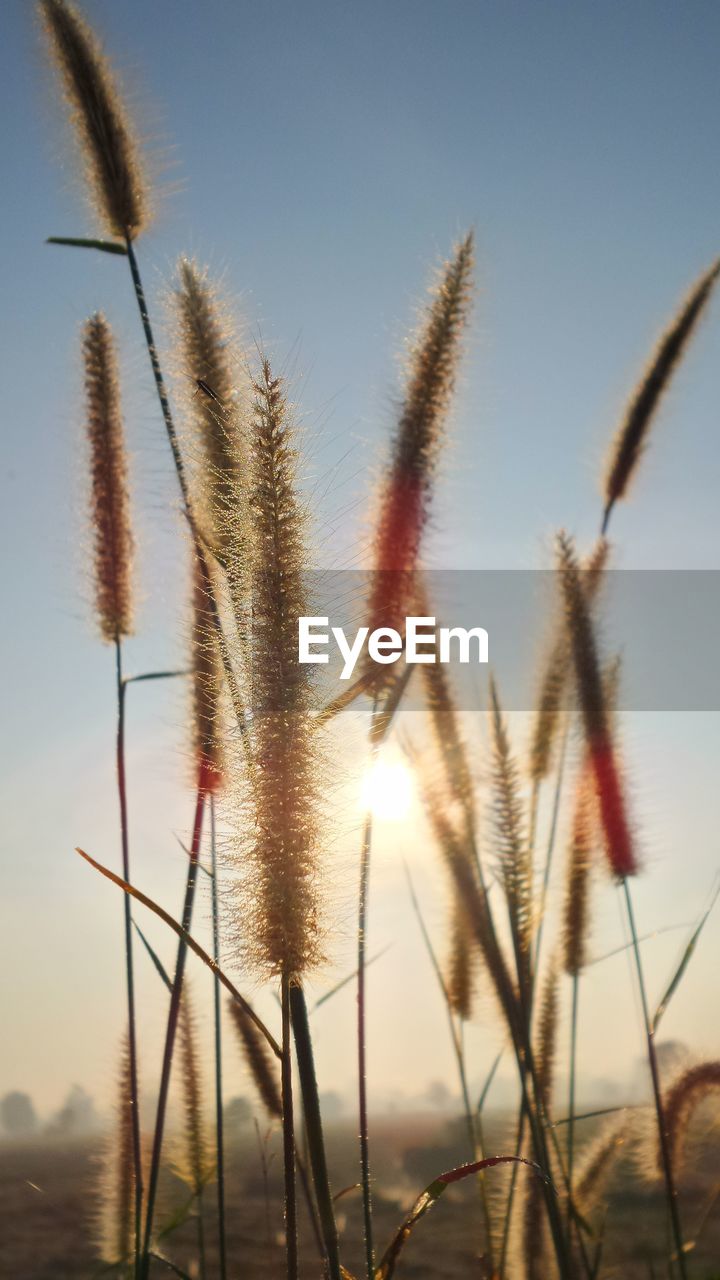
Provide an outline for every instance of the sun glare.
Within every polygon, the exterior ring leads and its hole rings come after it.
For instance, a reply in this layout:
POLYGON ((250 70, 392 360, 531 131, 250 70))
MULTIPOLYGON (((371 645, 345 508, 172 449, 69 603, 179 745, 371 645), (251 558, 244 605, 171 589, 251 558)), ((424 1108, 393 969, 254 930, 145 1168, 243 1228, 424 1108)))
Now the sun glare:
POLYGON ((412 776, 408 767, 400 760, 387 760, 380 758, 365 774, 361 790, 362 807, 370 810, 377 819, 399 821, 407 816, 412 802, 414 790, 412 776))

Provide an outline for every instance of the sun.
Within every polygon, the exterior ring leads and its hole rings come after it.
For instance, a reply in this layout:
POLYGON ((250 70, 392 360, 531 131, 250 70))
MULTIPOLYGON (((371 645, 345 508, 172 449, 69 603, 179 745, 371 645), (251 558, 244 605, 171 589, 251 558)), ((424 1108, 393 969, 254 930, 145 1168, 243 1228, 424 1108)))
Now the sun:
POLYGON ((375 817, 382 820, 401 821, 407 816, 412 803, 414 792, 413 778, 410 769, 401 760, 391 760, 379 758, 364 775, 361 790, 361 802, 363 809, 370 810, 375 817))

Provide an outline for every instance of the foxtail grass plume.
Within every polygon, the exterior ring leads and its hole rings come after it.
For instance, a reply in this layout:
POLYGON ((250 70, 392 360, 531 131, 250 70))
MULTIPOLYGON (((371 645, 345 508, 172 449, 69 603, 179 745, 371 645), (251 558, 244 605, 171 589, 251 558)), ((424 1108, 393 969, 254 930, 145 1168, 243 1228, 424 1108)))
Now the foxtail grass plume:
MULTIPOLYGON (((548 655, 540 686, 535 712, 530 749, 530 776, 533 783, 539 784, 549 773, 553 757, 553 750, 557 737, 572 667, 572 656, 565 628, 561 618, 561 624, 558 628, 548 655)), ((582 582, 590 603, 595 601, 602 581, 609 550, 608 542, 601 536, 583 566, 582 582)))
POLYGON ((707 304, 720 273, 720 259, 694 284, 677 314, 659 340, 644 376, 632 394, 613 442, 603 481, 603 493, 605 505, 603 529, 606 529, 614 504, 625 495, 648 437, 654 416, 676 369, 680 363, 699 320, 707 304))
POLYGON ((256 384, 250 455, 250 503, 253 537, 250 553, 250 582, 253 607, 252 651, 254 726, 253 820, 244 858, 243 944, 250 964, 263 973, 298 978, 319 961, 319 775, 317 733, 311 717, 315 706, 309 666, 297 662, 297 617, 310 615, 305 577, 308 566, 305 539, 305 520, 296 491, 296 464, 289 410, 281 380, 273 375, 265 358, 256 384))
POLYGON ((247 467, 247 441, 242 389, 239 385, 239 345, 230 316, 207 272, 191 259, 180 258, 177 269, 177 281, 172 297, 172 305, 178 364, 186 393, 187 414, 193 434, 193 448, 200 454, 199 485, 201 490, 194 504, 202 530, 220 560, 229 539, 228 519, 236 519, 240 488, 246 487, 247 467))
POLYGON ((150 222, 149 191, 141 160, 141 150, 114 74, 97 37, 75 6, 62 0, 40 0, 39 10, 51 57, 58 73, 78 138, 92 201, 108 234, 134 240, 150 222))
POLYGON ((637 872, 637 861, 627 810, 617 751, 613 739, 610 712, 599 664, 593 625, 572 543, 564 533, 558 536, 558 562, 566 614, 568 636, 573 656, 578 697, 582 715, 589 763, 592 773, 608 861, 615 876, 622 879, 637 872))
POLYGON ((252 1020, 235 1000, 229 1000, 228 1009, 246 1061, 258 1093, 269 1118, 282 1120, 282 1102, 279 1077, 276 1068, 276 1061, 271 1054, 266 1040, 252 1020))
POLYGON ((484 962, 494 993, 510 1027, 516 1026, 517 1000, 515 988, 505 957, 495 936, 489 906, 485 892, 478 882, 477 869, 465 842, 457 833, 449 816, 447 801, 443 791, 437 787, 424 761, 420 758, 414 758, 419 790, 425 813, 439 852, 450 878, 455 907, 465 912, 467 933, 479 950, 484 962))
POLYGON ((597 809, 591 768, 584 758, 576 781, 568 852, 563 913, 563 968, 569 976, 577 977, 585 965, 589 914, 589 898, 590 876, 597 829, 597 809))
POLYGON ((531 988, 532 969, 531 954, 533 927, 532 878, 531 854, 524 826, 518 770, 511 753, 507 729, 502 715, 495 683, 491 677, 490 684, 491 708, 490 722, 492 757, 492 804, 495 845, 508 910, 521 994, 528 998, 531 988))
MULTIPOLYGON (((435 662, 421 666, 424 696, 440 758, 443 764, 447 789, 463 815, 465 829, 469 836, 475 837, 475 790, 466 746, 461 729, 459 716, 453 690, 445 668, 442 664, 435 662)), ((419 616, 427 615, 428 603, 423 599, 417 604, 419 616)))
POLYGON ((576 1163, 573 1190, 573 1202, 580 1213, 587 1215, 598 1205, 608 1180, 612 1173, 614 1164, 624 1151, 627 1131, 627 1118, 609 1120, 601 1129, 597 1136, 583 1147, 576 1163))
POLYGON ((463 1021, 469 1021, 472 1015, 472 1008, 474 989, 473 956, 472 940, 467 913, 455 894, 451 915, 449 959, 447 967, 446 986, 450 1007, 457 1017, 463 1021))
POLYGON ((455 384, 461 349, 461 341, 469 316, 473 263, 473 236, 470 232, 458 245, 432 289, 430 301, 421 325, 409 348, 405 393, 394 437, 388 471, 382 483, 379 499, 368 612, 371 628, 392 627, 403 634, 404 621, 414 590, 414 576, 430 511, 436 469, 444 427, 455 384))
POLYGON ((554 1084, 556 1061, 558 1018, 558 977, 556 965, 553 963, 548 970, 543 987, 537 1032, 537 1045, 535 1054, 539 1097, 547 1116, 550 1109, 554 1084))
POLYGON ((177 1064, 182 1094, 184 1130, 184 1144, 175 1163, 175 1171, 195 1195, 199 1195, 215 1171, 210 1156, 203 1118, 200 1052, 197 1040, 197 1027, 188 983, 183 988, 179 1025, 179 1056, 177 1064))
MULTIPOLYGON (((720 1092, 720 1061, 706 1061, 684 1070, 677 1075, 665 1093, 664 1109, 666 1130, 671 1159, 676 1172, 681 1164, 688 1131, 693 1112, 711 1094, 720 1092)), ((657 1164, 659 1172, 663 1174, 662 1154, 658 1149, 657 1164)))
POLYGON ((200 562, 195 559, 193 571, 193 613, 191 655, 192 687, 192 713, 194 756, 200 784, 205 791, 216 791, 223 781, 224 761, 222 706, 224 674, 217 636, 208 599, 209 588, 200 562))
POLYGON ((86 427, 89 444, 91 485, 90 500, 94 547, 95 606, 101 637, 109 643, 132 633, 132 563, 134 547, 130 519, 127 461, 121 407, 116 353, 111 327, 103 315, 97 313, 84 324, 82 339, 86 406, 86 427))
POLYGON ((128 1039, 126 1035, 121 1052, 114 1132, 105 1144, 99 1186, 97 1229, 98 1251, 104 1263, 115 1264, 125 1263, 130 1270, 134 1253, 135 1214, 135 1189, 133 1135, 133 1098, 131 1064, 128 1039))

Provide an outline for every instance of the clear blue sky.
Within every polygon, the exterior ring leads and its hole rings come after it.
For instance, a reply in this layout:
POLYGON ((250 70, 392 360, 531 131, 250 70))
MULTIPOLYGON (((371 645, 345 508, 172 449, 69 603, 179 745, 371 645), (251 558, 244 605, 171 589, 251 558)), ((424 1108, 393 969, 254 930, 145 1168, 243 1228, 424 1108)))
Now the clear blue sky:
MULTIPOLYGON (((551 530, 563 523, 587 538, 598 523, 597 470, 615 419, 658 331, 685 288, 720 250, 720 168, 717 162, 720 10, 715 3, 424 0, 242 4, 228 0, 88 0, 87 9, 130 87, 159 172, 159 217, 139 249, 154 305, 179 251, 193 252, 220 271, 254 335, 292 364, 311 456, 311 477, 325 494, 322 533, 335 528, 330 559, 341 566, 363 533, 362 509, 397 389, 397 354, 434 261, 470 223, 477 229, 479 288, 475 320, 433 532, 431 562, 452 567, 541 565, 551 530)), ((95 307, 107 310, 121 337, 128 433, 133 452, 142 608, 128 663, 135 669, 182 659, 184 563, 172 478, 123 261, 43 245, 49 234, 83 234, 96 229, 74 181, 73 153, 41 57, 31 2, 8 0, 3 9, 0 241, 3 253, 0 349, 4 352, 0 513, 4 553, 3 716, 5 963, 15 974, 5 1021, 13 1049, 0 1089, 24 1082, 47 1107, 75 1077, 99 1093, 106 1089, 123 1002, 117 959, 119 903, 71 858, 78 841, 111 858, 115 839, 111 747, 113 700, 111 658, 91 634, 85 572, 78 327, 95 307)), ((665 407, 631 505, 619 512, 615 527, 622 565, 718 567, 720 311, 714 307, 665 407)), ((639 724, 635 783, 651 846, 642 907, 648 926, 692 915, 716 867, 718 719, 652 728, 649 716, 639 724)), ((182 694, 167 688, 132 696, 135 837, 141 879, 171 906, 184 870, 169 830, 185 830, 192 801, 185 788, 182 694)), ((378 875, 377 942, 391 925, 401 881, 390 868, 378 875)), ((376 1061, 377 1087, 396 1088, 410 1063, 396 1049, 376 1061)), ((673 1030, 689 1037, 703 1025, 701 977, 688 1014, 673 1030)), ((329 1074, 349 1088, 353 1076, 325 1044, 329 1074)), ((397 949, 415 957, 416 940, 409 920, 397 949)), ((429 1076, 448 1069, 440 1050, 427 1056, 429 1076)), ((420 1018, 410 1024, 407 1044, 423 1042, 420 1018)), ((706 942, 705 974, 719 957, 706 942)), ((675 943, 658 953, 661 975, 675 943)), ((620 1069, 611 1052, 599 1070, 620 1069)))

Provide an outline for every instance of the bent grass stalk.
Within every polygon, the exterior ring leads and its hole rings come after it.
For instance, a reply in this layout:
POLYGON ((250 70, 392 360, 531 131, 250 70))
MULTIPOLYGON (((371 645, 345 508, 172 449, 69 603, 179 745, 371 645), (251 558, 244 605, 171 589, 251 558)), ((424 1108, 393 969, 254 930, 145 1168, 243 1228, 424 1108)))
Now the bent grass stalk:
MULTIPOLYGON (((216 1124, 215 1128, 217 1167, 217 1197, 220 1280, 227 1280, 227 1251, 225 1205, 225 1169, 224 1146, 223 1090, 221 985, 218 975, 213 974, 213 992, 216 1124)), ((215 797, 212 791, 209 798, 211 861, 211 897, 213 952, 213 959, 218 968, 220 963, 220 921, 219 916, 215 797)))
MULTIPOLYGON (((145 1218, 139 1274, 140 1280, 147 1280, 150 1267, 154 1220, 172 1063, 177 1034, 183 983, 188 947, 185 937, 181 936, 178 944, 172 990, 169 1005, 149 1172, 145 1218)), ((191 924, 198 870, 204 813, 207 795, 207 780, 201 773, 196 801, 181 927, 184 934, 188 934, 191 924)))

